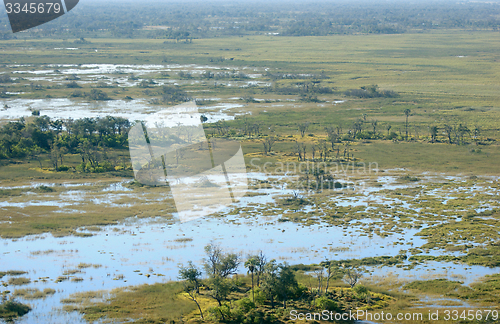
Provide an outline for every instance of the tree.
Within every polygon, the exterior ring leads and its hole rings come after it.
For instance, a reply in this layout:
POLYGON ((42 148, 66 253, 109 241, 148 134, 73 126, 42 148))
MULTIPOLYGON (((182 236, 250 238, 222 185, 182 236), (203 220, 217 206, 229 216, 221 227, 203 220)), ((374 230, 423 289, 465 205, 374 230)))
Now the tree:
POLYGON ((334 276, 334 273, 332 267, 332 262, 331 262, 327 260, 327 267, 326 286, 325 291, 327 294, 329 287, 329 283, 330 279, 334 276))
POLYGON ((352 288, 356 285, 363 275, 364 271, 360 268, 354 267, 355 266, 345 267, 344 265, 344 272, 345 274, 343 279, 345 283, 350 284, 348 285, 352 288))
POLYGON ((354 132, 353 134, 353 138, 356 137, 357 134, 362 132, 363 128, 363 120, 361 119, 357 119, 353 124, 353 128, 354 132))
POLYGON ((404 110, 404 114, 406 115, 406 136, 405 140, 408 141, 408 120, 410 113, 411 115, 411 110, 407 108, 407 109, 404 110))
POLYGON ((52 164, 54 167, 55 171, 58 171, 59 160, 61 157, 61 151, 58 146, 57 144, 52 143, 51 145, 50 156, 50 160, 52 164))
POLYGON ((306 132, 309 126, 309 122, 306 122, 298 125, 301 136, 302 137, 306 136, 305 135, 305 131, 306 132))
POLYGON ((481 131, 480 127, 476 125, 472 133, 473 133, 473 139, 477 147, 479 139, 481 132, 481 131))
POLYGON ((375 136, 376 132, 376 128, 378 124, 378 121, 377 120, 373 120, 372 119, 371 124, 373 128, 373 133, 375 136))
POLYGON ((316 278, 318 281, 318 294, 321 294, 322 292, 322 287, 324 275, 324 270, 322 267, 315 270, 314 269, 314 274, 316 278))
POLYGON ((190 289, 186 286, 185 285, 185 290, 188 294, 189 298, 194 302, 195 302, 199 310, 201 319, 203 320, 204 318, 202 310, 197 299, 196 300, 196 295, 200 292, 198 292, 194 289, 190 289))
POLYGON ((392 125, 388 124, 386 128, 388 133, 388 135, 390 135, 390 131, 392 127, 392 125))
POLYGON ((254 274, 257 268, 258 262, 254 257, 250 257, 245 263, 245 267, 247 268, 249 273, 251 274, 252 290, 252 300, 255 304, 254 287, 254 274))
POLYGON ((264 292, 266 296, 271 302, 271 307, 274 308, 274 302, 278 289, 278 275, 279 267, 275 260, 273 259, 265 265, 264 270, 262 281, 262 285, 261 287, 264 292))
POLYGON ((296 143, 295 148, 295 153, 299 154, 298 155, 298 160, 300 161, 304 161, 306 158, 306 149, 307 147, 305 143, 301 143, 295 142, 296 143))
POLYGON ((197 294, 198 292, 199 294, 199 289, 202 273, 193 263, 194 262, 190 261, 189 260, 187 268, 180 264, 179 271, 179 279, 188 281, 193 287, 197 294))
MULTIPOLYGON (((218 276, 213 277, 209 278, 209 289, 210 287, 209 296, 216 300, 219 306, 222 306, 222 301, 226 300, 226 299, 230 292, 232 287, 230 281, 225 278, 218 276)), ((222 317, 224 318, 224 316, 221 312, 222 317)))
POLYGON ((294 273, 287 263, 277 264, 275 260, 270 260, 264 267, 263 279, 261 287, 267 297, 271 302, 271 307, 274 308, 274 304, 276 297, 283 302, 283 307, 286 308, 286 303, 290 294, 293 290, 299 288, 294 273))
POLYGON ((460 124, 459 125, 457 129, 458 137, 459 140, 458 141, 459 146, 460 144, 464 145, 465 143, 465 142, 464 138, 466 134, 470 134, 470 130, 469 129, 466 125, 460 124))
POLYGON ((264 255, 262 251, 260 251, 259 254, 254 257, 257 261, 256 273, 257 275, 257 286, 261 287, 260 286, 260 280, 262 275, 264 271, 265 266, 267 263, 267 259, 265 255, 264 255))
POLYGON ((325 129, 327 133, 327 139, 331 144, 332 150, 334 150, 334 145, 337 141, 339 136, 338 131, 337 129, 337 135, 332 127, 326 127, 325 129))
POLYGON ((449 125, 445 125, 444 128, 445 131, 447 135, 449 142, 449 144, 451 144, 453 143, 453 139, 452 137, 454 129, 453 127, 449 125))
POLYGON ((237 254, 231 253, 226 253, 222 251, 221 246, 212 242, 205 246, 205 252, 207 256, 204 260, 204 264, 205 270, 208 275, 213 277, 218 276, 222 278, 226 278, 230 275, 236 273, 240 262, 240 258, 237 254))
POLYGON ((435 143, 437 137, 438 131, 438 127, 436 126, 431 126, 430 129, 431 139, 431 143, 435 143))
POLYGON ((278 279, 278 291, 280 298, 283 302, 283 306, 286 310, 287 304, 288 297, 292 292, 298 288, 298 284, 294 273, 286 262, 279 265, 280 269, 278 279))
POLYGON ((184 289, 192 301, 195 302, 199 310, 201 318, 203 319, 203 313, 199 304, 196 298, 196 295, 199 294, 199 289, 202 272, 189 260, 187 268, 180 264, 179 271, 179 280, 185 280, 192 285, 184 284, 184 289))
POLYGON ((179 164, 179 160, 183 158, 184 157, 185 151, 182 149, 176 149, 175 152, 176 163, 177 165, 179 164))
MULTIPOLYGON (((211 298, 215 299, 220 307, 222 306, 222 302, 227 298, 232 288, 232 283, 228 280, 228 276, 236 272, 240 263, 239 256, 233 253, 224 253, 220 245, 210 242, 205 248, 205 252, 207 256, 204 260, 204 265, 206 272, 209 276, 209 280, 208 281, 210 290, 209 295, 211 298)), ((225 320, 224 314, 219 307, 219 312, 223 320, 225 320)))
POLYGON ((263 144, 264 148, 264 154, 270 153, 272 149, 272 145, 276 142, 276 138, 273 136, 269 136, 264 140, 263 144))

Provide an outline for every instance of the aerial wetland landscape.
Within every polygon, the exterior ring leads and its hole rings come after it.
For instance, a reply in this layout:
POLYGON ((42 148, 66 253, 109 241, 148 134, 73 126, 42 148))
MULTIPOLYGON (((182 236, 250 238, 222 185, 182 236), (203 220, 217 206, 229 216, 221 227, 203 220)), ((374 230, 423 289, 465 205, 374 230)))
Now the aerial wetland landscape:
MULTIPOLYGON (((287 11, 266 4, 259 15, 251 15, 252 6, 240 12, 227 3, 220 12, 208 5, 187 4, 164 22, 146 9, 137 9, 137 17, 151 20, 140 26, 132 22, 110 27, 116 17, 111 13, 105 25, 73 31, 72 20, 84 27, 92 12, 107 5, 89 2, 45 27, 20 33, 0 32, 0 323, 363 323, 499 323, 500 287, 500 34, 495 20, 488 25, 479 24, 483 16, 500 14, 499 3, 468 3, 475 18, 463 25, 447 26, 445 18, 433 27, 394 24, 407 29, 368 29, 364 15, 382 15, 383 10, 362 9, 360 21, 324 32, 312 23, 325 3, 301 12, 301 6, 287 11), (131 133, 134 126, 159 127, 159 116, 166 111, 171 115, 162 121, 169 134, 149 133, 148 144, 160 139, 175 148, 193 142, 192 133, 178 121, 199 125, 208 139, 207 148, 195 144, 191 150, 211 152, 231 140, 240 145, 246 168, 232 175, 245 190, 231 192, 233 202, 202 217, 183 221, 174 186, 141 182, 133 156, 131 133), (198 25, 181 20, 182 14, 199 18, 198 25), (302 29, 290 22, 304 20, 302 29), (246 26, 228 32, 229 25, 246 26), (194 119, 185 107, 195 107, 194 119), (343 318, 351 312, 360 316, 343 318)), ((159 161, 148 162, 148 168, 179 174, 193 165, 191 152, 176 149, 159 161)), ((194 192, 221 192, 230 179, 210 175, 191 182, 194 192)), ((125 13, 140 5, 132 2, 122 6, 125 13)), ((450 17, 461 12, 458 3, 450 8, 450 17)), ((347 5, 335 9, 351 15, 347 5)))

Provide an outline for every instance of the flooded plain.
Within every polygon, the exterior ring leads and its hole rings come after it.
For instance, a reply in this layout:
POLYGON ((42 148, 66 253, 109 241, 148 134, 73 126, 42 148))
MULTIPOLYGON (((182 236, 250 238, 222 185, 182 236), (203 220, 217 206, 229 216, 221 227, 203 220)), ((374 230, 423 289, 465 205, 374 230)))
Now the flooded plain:
MULTIPOLYGON (((249 172, 250 194, 218 214, 185 223, 176 222, 175 215, 160 215, 148 218, 131 217, 115 225, 96 228, 82 228, 77 232, 89 235, 54 237, 51 233, 14 239, 1 239, 2 251, 0 258, 3 270, 20 270, 28 272, 21 277, 29 278, 30 282, 21 286, 7 285, 11 276, 4 276, 0 292, 29 288, 43 290, 47 288, 54 289, 56 293, 43 299, 32 300, 18 299, 33 306, 34 310, 15 323, 48 322, 52 323, 81 322, 79 314, 62 312, 62 300, 77 292, 106 290, 140 284, 176 280, 179 266, 191 260, 200 265, 204 256, 203 247, 213 240, 243 256, 263 250, 268 258, 295 264, 310 264, 328 260, 358 259, 380 256, 394 256, 405 252, 409 257, 428 242, 425 238, 416 234, 428 226, 421 200, 437 199, 441 206, 448 205, 453 212, 475 209, 475 205, 453 207, 452 201, 464 193, 458 186, 465 186, 467 196, 478 198, 478 203, 487 209, 500 208, 497 198, 499 193, 498 178, 483 178, 475 180, 475 186, 469 186, 471 180, 465 177, 445 177, 437 175, 422 175, 419 183, 402 183, 396 170, 394 174, 362 179, 363 186, 325 191, 319 194, 303 192, 305 198, 313 202, 305 206, 290 208, 279 203, 294 193, 288 177, 249 172), (402 210, 420 215, 417 226, 408 226, 401 220, 386 221, 402 210), (401 190, 409 190, 424 187, 425 197, 400 196, 397 200, 391 197, 401 190), (327 208, 342 216, 342 222, 334 224, 328 218, 327 208), (394 214, 386 215, 380 212, 380 208, 392 209, 394 214), (295 214, 302 214, 301 219, 292 219, 295 214)), ((122 179, 113 182, 63 183, 32 182, 15 186, 3 186, 0 182, 0 189, 23 189, 24 193, 20 196, 2 199, 0 206, 2 213, 20 212, 27 207, 53 206, 53 213, 73 213, 83 218, 90 205, 124 209, 137 205, 145 206, 163 204, 172 206, 173 202, 170 192, 142 191, 129 185, 132 179, 122 179), (32 192, 42 185, 56 190, 34 196, 32 192)), ((370 266, 366 279, 390 275, 405 280, 444 278, 461 281, 468 285, 485 275, 499 273, 500 269, 449 262, 421 262, 408 269, 409 261, 397 266, 370 266)), ((427 255, 440 255, 446 251, 429 249, 427 255)))
MULTIPOLYGON (((123 213, 131 216, 112 225, 100 226, 82 226, 69 235, 44 234, 1 239, 0 271, 16 270, 27 272, 20 276, 27 279, 22 285, 9 284, 17 276, 5 275, 1 280, 0 293, 15 295, 20 289, 53 289, 54 293, 37 300, 19 294, 16 299, 32 306, 33 310, 14 323, 85 323, 80 314, 63 312, 64 300, 74 293, 103 290, 103 298, 111 289, 149 283, 166 282, 177 279, 179 265, 192 261, 200 265, 204 256, 204 246, 213 240, 243 256, 263 251, 268 258, 292 264, 311 264, 329 260, 363 259, 371 257, 405 255, 407 260, 397 265, 374 265, 367 268, 366 281, 390 276, 402 281, 437 279, 459 280, 468 286, 485 275, 500 273, 499 268, 449 261, 423 260, 414 257, 465 256, 466 250, 456 250, 435 240, 424 231, 433 227, 465 221, 473 214, 478 221, 497 222, 490 213, 500 208, 500 186, 498 177, 484 177, 448 176, 428 173, 418 174, 417 178, 407 177, 407 170, 387 170, 371 176, 341 171, 336 177, 343 188, 323 190, 305 187, 299 177, 252 172, 248 174, 250 182, 248 194, 237 203, 216 214, 182 224, 175 215, 172 194, 166 189, 147 190, 133 185, 133 179, 118 179, 105 181, 56 183, 37 181, 12 184, 0 182, 0 190, 19 190, 22 194, 0 197, 0 213, 7 216, 0 226, 11 226, 10 217, 21 215, 28 217, 71 215, 77 218, 91 217, 98 209, 104 218, 106 213, 123 213), (298 193, 306 203, 297 205, 287 203, 298 193), (152 210, 146 216, 143 210, 152 210)), ((100 83, 115 88, 134 87, 155 77, 154 87, 169 84, 237 87, 268 86, 273 84, 260 79, 267 70, 247 67, 236 69, 204 65, 142 65, 84 64, 83 65, 7 66, 13 77, 35 82, 46 82, 60 86, 74 80, 82 84, 100 83), (226 74, 226 79, 210 80, 202 78, 207 71, 226 74), (240 77, 228 79, 227 75, 240 77)), ((25 99, 26 91, 8 92, 13 97, 0 99, 0 120, 12 120, 32 115, 33 110, 56 119, 114 116, 132 120, 147 120, 166 107, 152 104, 145 98, 94 102, 65 98, 25 99)), ((225 98, 205 98, 211 103, 197 108, 212 123, 249 113, 240 97, 225 98)), ((272 102, 254 98, 262 108, 297 107, 294 99, 272 102)), ((474 237, 467 241, 458 241, 462 246, 485 247, 489 239, 474 237)), ((421 301, 422 305, 437 307, 448 300, 427 299, 421 301)), ((338 105, 344 101, 329 101, 320 105, 338 105)))

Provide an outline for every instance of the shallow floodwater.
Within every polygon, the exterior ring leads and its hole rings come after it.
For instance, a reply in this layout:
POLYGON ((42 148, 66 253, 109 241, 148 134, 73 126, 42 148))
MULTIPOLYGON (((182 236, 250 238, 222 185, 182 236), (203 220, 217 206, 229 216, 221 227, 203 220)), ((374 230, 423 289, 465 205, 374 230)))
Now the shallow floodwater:
MULTIPOLYGON (((406 229, 384 237, 376 235, 367 236, 363 228, 366 222, 355 223, 348 227, 333 226, 323 223, 308 226, 291 222, 280 222, 281 215, 262 216, 263 207, 271 209, 276 198, 294 192, 285 186, 272 186, 253 190, 259 195, 247 196, 218 216, 208 217, 185 223, 174 223, 161 218, 141 220, 132 218, 117 226, 105 226, 91 237, 68 237, 56 238, 49 234, 25 237, 21 239, 1 239, 0 270, 25 270, 32 283, 21 287, 1 286, 0 291, 30 288, 54 288, 58 293, 43 300, 25 301, 33 306, 33 311, 15 323, 81 323, 81 317, 76 313, 69 314, 61 311, 61 300, 76 292, 103 290, 147 283, 166 282, 177 278, 179 264, 185 264, 190 260, 200 265, 204 256, 204 246, 212 240, 244 257, 262 250, 270 260, 274 258, 281 262, 310 264, 327 260, 337 260, 388 255, 397 255, 406 243, 418 248, 427 241, 415 235, 420 229, 406 229), (252 207, 252 213, 232 215, 233 207, 244 208, 252 207), (80 270, 70 276, 68 281, 55 282, 67 270, 80 270), (84 281, 72 282, 71 278, 80 278, 84 281), (79 269, 81 263, 89 264, 79 269)), ((498 269, 449 263, 428 262, 410 270, 394 267, 370 268, 371 276, 393 276, 403 280, 445 278, 462 281, 467 284, 487 274, 498 273, 498 269)), ((111 205, 118 199, 138 197, 145 203, 150 200, 147 195, 141 196, 124 185, 132 179, 126 179, 107 186, 92 198, 93 192, 84 191, 87 184, 66 183, 61 185, 68 190, 54 193, 51 201, 29 199, 29 204, 51 204, 64 208, 76 208, 85 201, 94 199, 94 204, 111 205)), ((368 205, 373 202, 385 204, 397 204, 412 211, 412 205, 386 199, 382 190, 393 190, 414 185, 397 183, 395 176, 382 176, 376 180, 384 187, 365 187, 361 193, 351 196, 349 190, 344 194, 333 194, 332 199, 340 206, 351 206, 368 205)), ((260 173, 248 173, 252 183, 281 180, 276 176, 270 177, 260 173)), ((28 191, 43 184, 31 183, 14 187, 0 185, 0 189, 23 188, 28 191)), ((15 205, 22 202, 5 199, 0 207, 23 207, 15 205)), ((312 206, 305 206, 301 211, 306 214, 312 211, 312 206)), ((62 184, 42 183, 47 186, 57 186, 62 184)), ((7 283, 9 275, 1 280, 7 283)), ((246 273, 242 266, 239 272, 246 273)), ((452 181, 462 181, 458 178, 452 181)))
MULTIPOLYGON (((125 118, 131 121, 142 120, 146 120, 152 114, 167 109, 163 106, 149 105, 146 99, 128 100, 116 100, 92 102, 63 98, 61 99, 4 99, 0 100, 0 107, 9 107, 0 109, 0 119, 14 120, 32 115, 32 111, 38 110, 42 116, 46 115, 53 119, 73 119, 103 117, 108 116, 120 117, 125 118)), ((199 106, 198 108, 208 118, 208 122, 212 123, 222 120, 233 120, 235 115, 242 114, 241 109, 243 105, 228 103, 220 103, 210 106, 199 106)))
POLYGON ((159 86, 171 84, 175 85, 196 84, 206 83, 212 85, 220 85, 232 87, 271 86, 272 83, 254 80, 262 76, 258 69, 246 67, 240 68, 219 67, 207 65, 197 65, 193 64, 185 65, 174 64, 166 65, 130 65, 108 64, 83 64, 81 65, 46 65, 41 67, 41 69, 26 69, 29 66, 23 66, 24 69, 17 69, 12 72, 13 76, 21 76, 31 82, 51 82, 55 84, 62 85, 69 82, 68 78, 70 75, 72 80, 78 78, 76 81, 81 84, 94 84, 97 82, 102 82, 110 86, 127 87, 133 87, 139 85, 141 81, 148 80, 161 74, 169 78, 159 79, 155 79, 155 86, 159 86), (204 79, 201 75, 207 71, 212 71, 216 73, 237 73, 242 72, 247 76, 247 80, 241 81, 204 79), (189 74, 193 77, 186 79, 171 79, 170 77, 176 78, 180 72, 189 74))

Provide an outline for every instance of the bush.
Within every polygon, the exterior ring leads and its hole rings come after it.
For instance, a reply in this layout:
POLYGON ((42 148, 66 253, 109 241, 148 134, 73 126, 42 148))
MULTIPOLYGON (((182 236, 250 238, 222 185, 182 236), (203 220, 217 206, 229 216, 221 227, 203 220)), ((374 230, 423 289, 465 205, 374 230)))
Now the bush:
POLYGON ((364 286, 362 285, 358 285, 354 287, 353 290, 357 295, 361 295, 366 294, 368 293, 368 289, 364 286))
POLYGON ((103 92, 102 90, 96 89, 92 89, 90 93, 85 95, 87 96, 86 97, 91 100, 98 100, 98 101, 102 100, 102 101, 106 100, 110 100, 110 99, 107 93, 103 92))
POLYGON ((338 305, 336 302, 326 297, 323 296, 315 300, 315 305, 318 309, 323 310, 333 311, 337 311, 339 310, 338 305))
POLYGON ((0 83, 12 83, 13 81, 13 79, 9 76, 11 75, 5 74, 1 75, 0 76, 0 83))
POLYGON ((43 185, 40 186, 35 189, 37 192, 48 193, 55 192, 55 189, 54 188, 43 185))
POLYGON ((226 320, 227 319, 231 317, 230 307, 224 304, 225 305, 210 308, 208 309, 209 317, 212 319, 218 321, 216 322, 221 322, 222 320, 222 314, 226 320))
POLYGON ((71 168, 70 167, 66 165, 62 165, 58 167, 58 170, 61 171, 67 171, 71 168))
POLYGON ((73 97, 78 98, 83 96, 84 94, 83 92, 79 90, 76 90, 69 96, 73 97))
POLYGON ((255 287, 255 293, 254 291, 255 300, 255 304, 258 305, 262 305, 266 302, 267 298, 264 292, 259 289, 261 288, 255 287))
POLYGON ((66 85, 67 88, 81 88, 80 84, 79 86, 75 81, 71 81, 73 82, 70 82, 67 84, 66 85))
POLYGON ((247 313, 251 310, 255 308, 255 304, 249 299, 251 298, 244 298, 238 301, 237 302, 237 306, 244 312, 242 313, 247 313))

